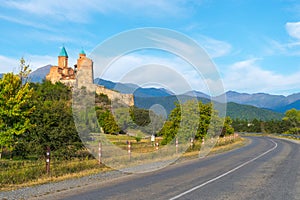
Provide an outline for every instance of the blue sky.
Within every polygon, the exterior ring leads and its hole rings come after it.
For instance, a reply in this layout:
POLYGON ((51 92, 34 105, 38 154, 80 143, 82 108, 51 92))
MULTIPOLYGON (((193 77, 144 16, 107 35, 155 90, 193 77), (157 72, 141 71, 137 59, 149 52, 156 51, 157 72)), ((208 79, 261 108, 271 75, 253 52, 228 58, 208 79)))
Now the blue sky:
MULTIPOLYGON (((98 44, 120 32, 136 28, 149 27, 158 27, 171 29, 185 34, 193 39, 206 50, 220 72, 225 89, 251 93, 262 92, 285 95, 300 92, 300 2, 296 0, 202 0, 195 1, 167 0, 148 1, 144 0, 135 1, 117 0, 106 1, 102 0, 70 0, 60 1, 56 0, 48 1, 38 0, 16 1, 3 1, 0 5, 0 23, 1 27, 0 38, 0 72, 17 71, 18 67, 18 60, 23 56, 33 70, 44 65, 57 63, 57 56, 62 46, 66 47, 71 65, 75 64, 79 51, 83 48, 89 55, 98 44)), ((127 56, 115 66, 125 68, 135 62, 143 65, 146 60, 173 65, 181 65, 181 61, 177 61, 169 56, 158 55, 154 53, 143 55, 137 53, 127 56)), ((186 78, 199 85, 197 77, 189 76, 187 72, 182 71, 186 78)), ((104 77, 118 82, 112 71, 110 75, 104 77)))

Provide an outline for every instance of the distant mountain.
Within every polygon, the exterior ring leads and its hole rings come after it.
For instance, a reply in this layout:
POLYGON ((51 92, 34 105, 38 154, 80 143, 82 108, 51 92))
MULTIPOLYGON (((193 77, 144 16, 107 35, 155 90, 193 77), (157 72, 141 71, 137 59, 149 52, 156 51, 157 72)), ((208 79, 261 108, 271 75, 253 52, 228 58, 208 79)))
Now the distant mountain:
MULTIPOLYGON (((249 94, 245 93, 240 93, 232 91, 229 91, 224 94, 221 96, 225 95, 227 100, 227 102, 233 102, 241 104, 251 105, 262 108, 268 108, 273 109, 271 108, 277 107, 281 105, 289 103, 285 96, 281 95, 273 95, 262 93, 249 94)), ((218 97, 215 98, 218 99, 218 97)))
POLYGON ((192 91, 179 95, 175 95, 169 91, 161 88, 142 88, 136 85, 132 84, 115 83, 111 81, 107 81, 102 79, 95 79, 95 83, 102 85, 107 88, 116 90, 122 93, 134 93, 135 105, 138 107, 148 109, 155 104, 159 104, 165 109, 168 114, 175 108, 175 102, 183 102, 195 97, 204 103, 208 103, 212 100, 217 107, 223 103, 219 101, 226 95, 227 101, 227 115, 233 118, 250 119, 260 119, 264 120, 279 119, 283 117, 283 113, 287 110, 294 107, 299 109, 299 103, 288 103, 298 98, 298 94, 294 94, 287 97, 280 95, 273 95, 262 93, 250 94, 231 91, 227 92, 221 96, 211 98, 210 96, 204 93, 196 91, 192 91))
POLYGON ((133 94, 135 95, 133 96, 142 97, 166 97, 171 95, 175 95, 174 94, 167 90, 162 88, 142 88, 140 87, 136 89, 133 94))
MULTIPOLYGON (((161 105, 165 110, 167 114, 171 114, 170 113, 175 107, 175 103, 181 102, 182 103, 187 102, 185 101, 195 99, 194 97, 186 95, 170 95, 168 96, 163 96, 159 97, 159 96, 154 97, 150 97, 134 96, 135 106, 140 108, 149 109, 154 105, 161 105)), ((203 98, 199 98, 197 99, 201 101, 204 103, 208 103, 211 101, 208 99, 203 98)))
POLYGON ((226 112, 227 116, 228 116, 233 119, 244 119, 251 120, 255 119, 264 120, 279 120, 283 118, 283 114, 281 113, 275 112, 271 110, 260 108, 254 106, 238 104, 233 102, 229 102, 228 104, 227 102, 227 108, 226 112))
POLYGON ((289 104, 290 104, 296 101, 300 100, 300 93, 296 93, 288 96, 287 97, 289 104))
POLYGON ((272 95, 264 93, 246 94, 248 93, 240 93, 232 91, 230 91, 226 92, 226 93, 216 97, 213 99, 220 102, 220 98, 224 98, 224 94, 226 96, 227 102, 232 102, 240 104, 249 105, 251 105, 260 108, 265 108, 273 110, 279 112, 284 112, 289 108, 285 106, 287 106, 298 100, 300 100, 300 93, 294 94, 286 97, 282 95, 272 95))
POLYGON ((46 65, 46 66, 39 68, 36 70, 30 73, 29 77, 32 83, 33 82, 42 82, 43 80, 49 72, 52 65, 46 65))
POLYGON ((141 97, 163 97, 167 96, 174 95, 173 93, 163 88, 144 88, 140 87, 137 85, 129 83, 115 83, 111 81, 104 80, 102 79, 96 78, 94 81, 95 84, 101 85, 109 89, 115 90, 125 94, 134 94, 134 96, 141 97))
POLYGON ((94 81, 95 84, 104 86, 105 88, 118 91, 121 93, 126 94, 131 94, 135 89, 139 87, 138 85, 133 84, 129 84, 117 83, 110 81, 98 78, 97 77, 94 81))
MULTIPOLYGON (((271 120, 280 119, 284 116, 283 115, 282 113, 275 112, 270 110, 259 108, 252 106, 239 104, 231 102, 227 104, 227 106, 226 115, 234 119, 238 118, 241 119, 254 120, 252 119, 267 120, 271 120)), ((174 95, 170 95, 172 96, 158 97, 135 97, 135 105, 140 108, 148 109, 152 107, 153 105, 158 104, 162 106, 165 110, 167 114, 171 114, 170 113, 175 107, 175 103, 181 101, 179 102, 184 102, 193 98, 189 95, 180 95, 176 96, 174 95)), ((198 100, 204 103, 208 103, 212 101, 210 99, 198 97, 198 100)), ((221 104, 223 103, 214 102, 215 108, 217 109, 221 106, 225 106, 221 104)))
POLYGON ((298 110, 300 110, 300 100, 298 100, 290 104, 280 107, 276 108, 277 111, 283 113, 287 112, 286 111, 291 109, 294 108, 298 110))
POLYGON ((210 96, 202 92, 196 91, 190 91, 183 94, 184 95, 191 96, 204 98, 208 99, 212 98, 210 96))
MULTIPOLYGON (((46 76, 49 72, 52 65, 47 65, 43 67, 41 67, 39 68, 29 74, 30 81, 33 82, 42 82, 43 78, 44 80, 46 76)), ((5 73, 0 73, 0 78, 2 78, 4 74, 5 73)))

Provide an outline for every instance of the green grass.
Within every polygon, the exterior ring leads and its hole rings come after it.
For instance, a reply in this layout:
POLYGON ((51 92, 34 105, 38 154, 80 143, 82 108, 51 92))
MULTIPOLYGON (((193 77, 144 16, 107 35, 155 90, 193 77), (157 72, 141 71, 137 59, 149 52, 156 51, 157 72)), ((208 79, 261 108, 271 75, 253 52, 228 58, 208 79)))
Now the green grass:
MULTIPOLYGON (((51 174, 46 174, 45 160, 6 160, 4 159, 0 160, 0 191, 15 189, 21 187, 45 183, 52 181, 57 181, 86 175, 96 173, 103 171, 111 170, 110 168, 99 164, 97 160, 89 157, 79 159, 79 157, 68 161, 64 160, 63 161, 52 159, 51 162, 51 174)), ((141 141, 137 142, 134 137, 123 135, 105 135, 112 143, 127 151, 127 141, 130 141, 132 146, 132 159, 129 163, 133 165, 137 164, 159 161, 162 159, 169 159, 175 157, 174 152, 163 152, 163 156, 157 157, 157 153, 159 153, 151 143, 150 138, 145 139, 141 139, 141 141)), ((219 141, 215 144, 214 149, 218 149, 222 151, 234 143, 239 141, 239 138, 235 141, 231 140, 219 139, 219 141)), ((201 146, 201 141, 195 141, 193 147, 189 147, 183 156, 193 154, 197 155, 201 146)), ((130 165, 127 166, 128 156, 125 156, 126 163, 122 159, 112 157, 111 159, 116 159, 116 162, 119 162, 120 166, 128 167, 130 165)), ((161 140, 161 137, 156 139, 161 140)))
POLYGON ((51 169, 50 175, 46 173, 45 160, 31 161, 24 161, 4 160, 0 160, 0 187, 1 189, 11 185, 17 185, 22 184, 33 181, 36 181, 40 179, 46 179, 53 178, 76 173, 84 170, 88 170, 98 168, 100 168, 98 161, 94 159, 90 160, 85 160, 75 159, 71 161, 51 161, 51 169))

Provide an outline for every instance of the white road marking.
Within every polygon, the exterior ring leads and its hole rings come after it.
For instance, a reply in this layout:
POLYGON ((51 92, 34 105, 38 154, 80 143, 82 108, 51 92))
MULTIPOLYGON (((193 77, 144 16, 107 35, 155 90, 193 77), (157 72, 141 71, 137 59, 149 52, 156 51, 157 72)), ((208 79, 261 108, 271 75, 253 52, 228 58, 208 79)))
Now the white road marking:
POLYGON ((269 141, 271 141, 275 144, 274 147, 273 147, 265 152, 254 158, 232 169, 214 178, 207 181, 206 182, 192 188, 176 196, 169 199, 170 200, 174 200, 179 198, 200 188, 204 187, 204 186, 217 180, 220 179, 225 176, 231 173, 252 162, 263 156, 277 148, 278 144, 272 140, 269 141))

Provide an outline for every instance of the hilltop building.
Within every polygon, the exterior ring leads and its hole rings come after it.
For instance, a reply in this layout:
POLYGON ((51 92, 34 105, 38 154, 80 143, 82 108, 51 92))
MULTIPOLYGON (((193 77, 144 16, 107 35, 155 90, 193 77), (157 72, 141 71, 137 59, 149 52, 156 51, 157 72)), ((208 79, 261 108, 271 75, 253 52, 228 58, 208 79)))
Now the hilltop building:
POLYGON ((103 94, 107 95, 109 99, 131 106, 135 105, 134 104, 134 98, 132 94, 122 94, 118 92, 108 89, 103 86, 95 85, 93 79, 94 76, 93 71, 93 62, 90 58, 86 57, 86 53, 82 50, 80 51, 79 56, 76 63, 73 68, 68 66, 68 55, 64 46, 62 48, 58 56, 58 66, 52 66, 49 73, 45 78, 53 83, 61 82, 70 87, 82 88, 83 87, 90 89, 95 89, 96 94, 103 94))
POLYGON ((77 83, 79 88, 80 87, 84 85, 93 84, 93 63, 91 59, 87 58, 85 53, 83 50, 79 53, 79 57, 77 60, 77 64, 74 65, 74 68, 68 66, 68 55, 66 50, 63 46, 58 56, 58 65, 56 66, 52 66, 49 73, 46 77, 46 79, 52 82, 52 83, 61 82, 69 86, 70 86, 74 87, 77 83), (77 78, 77 73, 80 69, 81 70, 81 74, 84 74, 82 78, 83 80, 78 83, 76 82, 79 82, 75 80, 82 80, 77 78))

